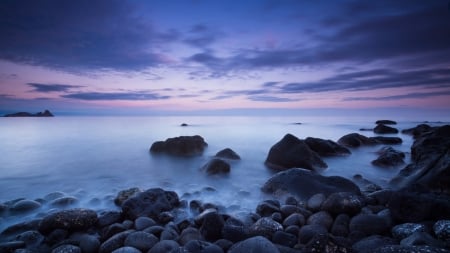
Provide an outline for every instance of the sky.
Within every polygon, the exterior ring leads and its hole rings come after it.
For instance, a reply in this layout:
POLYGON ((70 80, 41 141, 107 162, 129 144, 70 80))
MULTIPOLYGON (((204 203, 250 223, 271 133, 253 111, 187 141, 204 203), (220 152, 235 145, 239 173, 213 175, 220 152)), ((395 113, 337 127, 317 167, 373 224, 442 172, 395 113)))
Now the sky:
POLYGON ((268 110, 337 110, 341 109, 430 110, 450 111, 450 3, 446 0, 381 0, 377 1, 331 0, 248 0, 244 1, 224 0, 127 0, 1 0, 0 8, 0 112, 28 111, 35 112, 47 109, 60 114, 149 114, 157 112, 229 111, 268 110))

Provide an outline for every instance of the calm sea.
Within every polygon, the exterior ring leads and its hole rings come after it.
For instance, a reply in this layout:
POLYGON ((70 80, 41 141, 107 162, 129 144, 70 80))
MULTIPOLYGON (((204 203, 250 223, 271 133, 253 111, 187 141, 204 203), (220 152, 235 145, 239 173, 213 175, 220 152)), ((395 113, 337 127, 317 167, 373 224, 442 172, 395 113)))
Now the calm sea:
MULTIPOLYGON (((360 128, 373 128, 376 118, 336 117, 236 117, 231 116, 217 117, 208 116, 200 117, 176 117, 65 117, 43 118, 0 118, 0 202, 21 198, 36 199, 53 192, 62 192, 69 196, 75 196, 80 200, 79 205, 96 209, 113 208, 111 199, 121 190, 132 187, 144 189, 159 187, 175 191, 186 199, 197 199, 239 209, 254 209, 257 203, 264 197, 260 191, 260 186, 274 173, 263 165, 269 149, 286 134, 290 133, 300 138, 315 137, 337 141, 343 135, 354 132, 358 132, 360 128), (187 158, 179 158, 150 154, 149 148, 153 142, 180 135, 201 135, 209 145, 202 156, 187 158), (208 176, 199 169, 219 151, 225 148, 231 148, 241 156, 242 160, 231 163, 231 173, 226 176, 208 176), (180 123, 188 123, 189 127, 181 127, 180 123)), ((402 168, 392 169, 381 169, 372 166, 370 162, 377 157, 375 153, 381 146, 354 149, 351 156, 324 159, 330 167, 323 171, 323 175, 338 175, 348 178, 358 173, 382 186, 402 168)), ((394 148, 408 153, 412 142, 412 137, 402 134, 395 134, 403 139, 404 143, 394 148)), ((416 126, 420 121, 400 121, 396 128, 403 129, 416 126)), ((373 132, 359 132, 367 136, 373 136, 373 132)))

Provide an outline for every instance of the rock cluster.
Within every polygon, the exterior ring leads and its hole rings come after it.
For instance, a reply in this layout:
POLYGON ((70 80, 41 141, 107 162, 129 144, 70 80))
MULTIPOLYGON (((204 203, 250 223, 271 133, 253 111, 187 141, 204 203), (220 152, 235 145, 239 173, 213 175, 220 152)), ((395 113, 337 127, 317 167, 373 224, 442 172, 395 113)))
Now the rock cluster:
POLYGON ((164 141, 158 141, 153 143, 150 148, 150 152, 155 153, 166 153, 171 155, 180 156, 193 156, 202 154, 207 144, 202 137, 198 135, 192 136, 182 136, 171 138, 169 138, 164 141))

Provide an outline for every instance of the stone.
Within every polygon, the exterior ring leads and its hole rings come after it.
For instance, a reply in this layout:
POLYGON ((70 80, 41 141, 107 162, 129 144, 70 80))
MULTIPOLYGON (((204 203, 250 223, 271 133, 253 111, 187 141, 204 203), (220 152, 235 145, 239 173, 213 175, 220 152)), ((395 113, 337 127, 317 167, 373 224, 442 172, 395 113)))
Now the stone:
POLYGON ((227 148, 222 150, 218 152, 217 152, 215 156, 219 158, 221 158, 233 160, 239 160, 241 159, 239 155, 236 152, 229 148, 227 148))
POLYGON ((6 252, 4 253, 11 252, 15 252, 16 249, 18 249, 22 248, 26 246, 25 242, 21 241, 10 241, 8 242, 0 242, 0 252, 6 252))
POLYGON ((218 211, 214 212, 209 212, 203 215, 200 230, 201 235, 208 241, 215 241, 221 238, 222 238, 222 230, 224 226, 224 221, 221 215, 216 212, 218 211))
POLYGON ((194 240, 190 241, 183 247, 185 251, 182 252, 197 253, 223 253, 223 249, 218 246, 209 242, 204 241, 200 240, 194 240))
POLYGON ((230 172, 230 164, 229 164, 225 161, 221 159, 215 158, 206 163, 201 169, 201 170, 205 172, 209 175, 225 174, 229 174, 230 172))
POLYGON ((443 248, 445 247, 445 243, 434 238, 429 234, 425 232, 419 231, 417 231, 405 238, 400 241, 400 245, 407 246, 415 246, 426 245, 439 248, 443 248))
POLYGON ((416 126, 417 127, 402 130, 401 132, 404 134, 408 134, 411 135, 416 139, 422 135, 423 134, 432 130, 433 128, 430 126, 426 124, 420 124, 416 126))
POLYGON ((256 213, 264 217, 270 216, 271 215, 275 212, 279 212, 280 210, 280 203, 276 201, 267 201, 267 200, 258 204, 257 208, 256 209, 256 213))
POLYGON ((117 211, 108 211, 101 213, 98 218, 97 226, 101 227, 105 227, 110 225, 116 223, 120 222, 122 219, 122 213, 117 211))
POLYGON ((165 191, 160 188, 153 188, 139 193, 127 199, 122 205, 122 211, 126 217, 134 220, 138 217, 142 216, 146 216, 154 219, 158 219, 158 215, 162 212, 171 210, 179 205, 179 201, 178 196, 175 192, 171 191, 165 191))
POLYGON ((433 230, 438 239, 445 241, 449 243, 450 241, 450 220, 438 220, 433 226, 433 230))
POLYGON ((135 195, 136 194, 141 192, 142 191, 138 188, 131 188, 129 189, 123 190, 119 192, 114 200, 114 203, 118 206, 122 206, 123 202, 124 202, 129 198, 135 195))
POLYGON ((375 122, 375 124, 379 125, 377 124, 391 125, 395 125, 398 123, 392 120, 378 120, 375 122))
POLYGON ((273 235, 276 231, 281 231, 283 230, 283 226, 279 223, 267 217, 263 217, 254 223, 249 229, 249 233, 254 236, 263 236, 269 239, 271 239, 273 235))
POLYGON ((156 223, 152 218, 146 217, 138 217, 135 221, 135 226, 136 230, 143 230, 149 227, 156 225, 156 223))
POLYGON ((72 209, 68 210, 65 210, 50 214, 44 217, 39 226, 39 231, 45 234, 55 229, 64 229, 69 231, 84 230, 90 228, 96 224, 98 219, 95 211, 87 209, 72 209))
POLYGON ((389 237, 386 237, 378 235, 374 235, 367 237, 357 242, 352 245, 353 250, 358 253, 369 253, 378 248, 390 245, 396 245, 397 241, 389 237))
POLYGON ((383 124, 379 124, 373 129, 374 133, 381 134, 395 134, 399 132, 398 129, 388 126, 387 126, 383 124))
POLYGON ((79 200, 75 197, 69 196, 65 196, 60 198, 54 199, 54 200, 50 202, 50 206, 55 207, 61 208, 71 206, 69 205, 73 205, 79 202, 79 200))
POLYGON ((233 244, 234 243, 230 241, 225 239, 220 239, 213 243, 220 247, 223 251, 224 252, 228 252, 228 251, 231 247, 233 244))
POLYGON ((302 226, 306 223, 305 218, 302 214, 298 213, 294 213, 285 218, 283 222, 283 226, 286 227, 294 225, 301 227, 302 226))
POLYGON ((299 242, 303 244, 307 244, 314 236, 319 235, 325 235, 328 233, 327 229, 323 226, 315 224, 311 225, 306 225, 301 227, 298 235, 299 239, 299 242))
POLYGON ((99 249, 99 253, 108 253, 120 248, 124 246, 124 242, 125 240, 132 231, 123 231, 111 237, 102 243, 99 249))
POLYGON ((166 153, 171 155, 180 156, 194 156, 201 155, 208 144, 204 140, 200 135, 196 135, 194 136, 182 136, 171 138, 169 138, 164 141, 158 141, 152 144, 151 149, 150 147, 150 152, 155 153, 166 153))
POLYGON ((349 232, 353 232, 357 231, 367 236, 373 235, 377 235, 375 234, 381 235, 387 232, 390 228, 388 222, 382 217, 376 215, 370 214, 361 214, 354 216, 351 220, 349 226, 349 232))
POLYGON ((396 167, 405 163, 404 161, 405 155, 403 152, 399 151, 396 150, 391 147, 385 147, 383 148, 377 152, 379 155, 379 157, 371 162, 374 165, 380 167, 387 168, 391 168, 396 167))
POLYGON ((228 253, 280 253, 280 252, 276 246, 270 241, 264 237, 262 236, 255 236, 235 244, 229 249, 228 253))
POLYGON ((126 238, 124 242, 124 246, 126 246, 133 247, 143 252, 146 252, 154 246, 159 240, 157 237, 152 234, 141 231, 136 231, 138 232, 133 232, 129 234, 126 238))
POLYGON ((337 142, 339 144, 346 147, 352 148, 356 148, 362 146, 373 145, 377 143, 373 140, 363 135, 356 133, 352 133, 341 137, 337 142))
POLYGON ((232 217, 231 217, 226 220, 224 225, 222 229, 222 234, 223 238, 228 240, 232 242, 238 242, 247 239, 249 236, 249 228, 240 220, 236 218, 232 217))
POLYGON ((405 223, 394 226, 391 230, 391 232, 394 238, 398 240, 401 240, 408 237, 414 233, 417 232, 425 232, 426 230, 425 226, 421 224, 413 223, 405 223))
POLYGON ((377 253, 450 253, 450 251, 445 249, 432 247, 428 246, 411 246, 393 245, 390 245, 386 246, 380 247, 370 252, 377 253))
POLYGON ((339 214, 335 219, 330 231, 334 236, 338 236, 347 237, 349 233, 349 229, 350 217, 346 214, 339 214))
POLYGON ((141 253, 141 251, 133 247, 125 246, 126 247, 122 247, 117 249, 112 252, 113 253, 141 253))
POLYGON ((83 253, 94 253, 98 252, 100 246, 100 242, 98 238, 96 236, 88 234, 73 234, 70 239, 73 240, 77 241, 79 246, 83 253))
POLYGON ((310 170, 321 170, 327 168, 327 164, 323 161, 317 153, 310 149, 304 140, 301 140, 290 134, 286 134, 281 140, 271 147, 265 162, 266 166, 274 170, 279 171, 286 170, 292 168, 302 168, 310 170))
POLYGON ((315 213, 308 217, 306 224, 310 225, 314 225, 314 224, 323 226, 324 227, 328 230, 330 229, 333 223, 333 218, 328 212, 324 211, 320 211, 316 213, 315 213))
POLYGON ((297 244, 298 239, 297 237, 289 233, 282 231, 277 231, 273 234, 272 239, 272 241, 273 243, 283 245, 288 247, 292 247, 297 244))
POLYGON ((312 252, 335 253, 343 253, 352 252, 351 246, 348 242, 344 243, 335 239, 327 234, 317 234, 306 244, 304 248, 305 252, 312 252))
POLYGON ((275 194, 286 193, 292 194, 301 199, 306 200, 318 193, 322 193, 326 195, 336 192, 350 192, 356 194, 361 194, 358 186, 351 181, 342 177, 334 176, 326 177, 307 170, 294 168, 285 171, 279 172, 266 181, 262 188, 262 192, 275 194))
POLYGON ((179 235, 177 230, 175 228, 168 226, 166 226, 162 232, 160 236, 160 239, 163 240, 172 240, 177 241, 179 239, 179 235))
POLYGON ((28 247, 36 247, 38 246, 44 241, 45 237, 37 231, 27 231, 17 235, 15 239, 18 241, 23 241, 27 246, 28 247))
POLYGON ((38 202, 37 201, 24 199, 25 200, 21 200, 13 204, 10 209, 11 212, 20 213, 28 212, 32 211, 41 207, 41 204, 38 202))
POLYGON ((318 138, 309 137, 305 139, 305 143, 307 144, 309 148, 321 156, 329 157, 330 156, 346 156, 351 154, 350 149, 349 151, 346 147, 342 146, 335 142, 330 140, 326 140, 318 138))
POLYGON ((329 195, 327 199, 322 203, 322 209, 332 214, 337 215, 343 213, 350 215, 354 215, 360 212, 361 208, 365 204, 362 195, 356 194, 349 192, 337 192, 329 195))
POLYGON ((181 232, 179 239, 179 243, 182 245, 184 245, 190 241, 195 240, 203 240, 203 238, 200 232, 197 228, 193 227, 188 227, 181 232))
POLYGON ((397 137, 391 137, 381 136, 377 136, 375 137, 370 137, 369 139, 376 144, 394 145, 400 144, 404 141, 401 138, 397 137))
POLYGON ((280 211, 283 217, 286 217, 290 215, 295 213, 299 213, 301 210, 297 205, 293 205, 285 204, 287 205, 283 205, 280 207, 280 211))
POLYGON ((82 253, 82 252, 80 248, 76 246, 68 244, 63 244, 63 245, 56 247, 58 248, 53 249, 51 253, 82 253))
POLYGON ((180 246, 177 242, 170 240, 161 240, 152 247, 148 252, 149 253, 167 253, 179 248, 180 246))
POLYGON ((314 212, 319 211, 321 208, 322 204, 326 199, 326 198, 325 194, 321 193, 316 193, 318 194, 315 194, 309 198, 306 204, 306 207, 310 210, 314 212))

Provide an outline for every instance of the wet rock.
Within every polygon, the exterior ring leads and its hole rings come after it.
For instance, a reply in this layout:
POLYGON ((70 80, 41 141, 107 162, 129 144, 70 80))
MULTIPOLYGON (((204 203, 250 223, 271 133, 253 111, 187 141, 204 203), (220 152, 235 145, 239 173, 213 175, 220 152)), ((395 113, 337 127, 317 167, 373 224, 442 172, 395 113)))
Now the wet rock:
POLYGON ((427 132, 428 132, 433 129, 432 127, 426 124, 420 124, 416 126, 416 127, 408 129, 405 129, 401 131, 403 134, 407 134, 412 135, 415 139, 419 137, 423 134, 427 132))
POLYGON ((232 217, 231 217, 226 220, 224 225, 222 229, 222 232, 223 238, 233 242, 236 242, 244 240, 248 238, 249 236, 249 228, 240 220, 236 218, 232 217))
POLYGON ((132 231, 125 231, 120 233, 119 233, 106 240, 106 241, 102 243, 99 249, 99 253, 108 253, 120 248, 124 246, 124 242, 125 240, 132 231))
POLYGON ((319 194, 315 194, 308 199, 306 206, 308 209, 314 212, 319 211, 321 208, 322 204, 326 199, 326 198, 325 194, 321 193, 317 193, 319 194))
POLYGON ((332 214, 337 215, 343 213, 350 215, 354 215, 360 212, 361 209, 364 204, 364 200, 361 195, 348 192, 337 192, 329 195, 327 199, 323 203, 321 207, 323 211, 324 210, 332 214))
POLYGON ((305 245, 305 252, 314 252, 335 253, 343 253, 350 252, 352 251, 351 246, 347 243, 343 243, 326 234, 317 234, 309 241, 307 245, 305 245))
POLYGON ((236 152, 229 148, 227 148, 218 152, 215 156, 221 158, 233 160, 239 160, 241 159, 239 155, 236 152))
POLYGON ((373 145, 377 143, 373 140, 363 135, 356 133, 352 133, 341 137, 337 142, 338 143, 343 146, 352 148, 356 148, 362 146, 373 145))
POLYGON ((18 235, 16 238, 17 241, 23 241, 27 246, 28 247, 36 247, 40 245, 44 240, 45 239, 44 236, 37 231, 27 231, 18 235))
POLYGON ((224 226, 224 221, 221 215, 216 212, 209 212, 205 214, 204 214, 202 218, 202 224, 200 228, 200 232, 204 238, 208 241, 215 241, 221 238, 222 229, 224 226))
POLYGON ((318 154, 309 148, 305 141, 299 139, 291 134, 286 134, 281 140, 271 147, 265 162, 266 166, 272 169, 277 171, 286 170, 292 168, 302 168, 310 170, 321 170, 327 168, 327 164, 322 160, 318 154))
POLYGON ((309 137, 305 139, 305 143, 307 144, 309 148, 321 156, 344 156, 349 155, 351 154, 350 150, 349 150, 343 146, 340 145, 335 142, 330 140, 326 140, 318 138, 309 137))
POLYGON ((271 239, 273 235, 276 231, 281 231, 283 230, 283 226, 279 223, 267 217, 263 217, 254 223, 249 229, 249 233, 254 236, 263 236, 269 239, 271 239))
POLYGON ((67 230, 63 229, 54 229, 54 230, 47 235, 46 236, 46 240, 45 238, 46 243, 51 244, 49 245, 54 245, 61 242, 65 239, 66 239, 69 233, 67 230))
POLYGON ((41 224, 42 219, 36 219, 34 220, 26 221, 15 224, 10 226, 5 229, 0 233, 0 237, 9 237, 20 234, 21 233, 32 230, 38 230, 39 226, 40 222, 41 224))
POLYGON ((275 212, 279 212, 280 210, 280 204, 278 201, 274 201, 266 200, 260 203, 259 203, 256 209, 256 212, 263 217, 266 217, 271 215, 275 212))
POLYGON ((400 245, 407 246, 416 246, 425 245, 440 248, 444 248, 446 244, 434 238, 429 234, 425 232, 422 232, 418 231, 401 240, 400 245))
POLYGON ((176 193, 172 191, 165 191, 160 188, 153 188, 142 192, 138 193, 125 201, 122 206, 122 210, 125 216, 133 220, 141 216, 146 216, 157 220, 159 214, 162 212, 171 210, 179 205, 179 201, 178 197, 176 193))
POLYGON ((179 239, 179 235, 177 230, 175 228, 168 226, 166 226, 162 232, 160 236, 160 239, 163 240, 172 240, 177 241, 179 239))
POLYGON ((433 227, 433 230, 438 239, 445 241, 449 243, 450 243, 450 220, 440 220, 436 222, 433 227))
POLYGON ((97 253, 100 246, 100 242, 98 238, 96 236, 88 234, 76 234, 71 236, 71 239, 77 241, 79 246, 83 253, 97 253))
POLYGON ((413 223, 405 223, 394 226, 391 230, 391 232, 394 238, 398 240, 401 240, 408 237, 414 233, 417 232, 425 232, 426 230, 425 226, 421 224, 413 223))
POLYGON ((118 206, 122 206, 123 202, 124 202, 129 198, 135 195, 136 194, 141 192, 142 191, 138 188, 131 188, 129 189, 123 190, 119 192, 114 200, 114 203, 118 206))
POLYGON ((379 248, 384 247, 390 245, 396 245, 397 241, 389 237, 386 237, 378 235, 372 235, 361 240, 352 245, 353 250, 357 253, 368 253, 379 248))
POLYGON ((67 230, 72 231, 80 230, 84 230, 91 227, 96 224, 97 220, 97 214, 95 211, 87 209, 73 209, 69 210, 65 210, 50 214, 43 218, 39 226, 39 231, 44 234, 58 228, 67 230))
POLYGON ((164 141, 158 141, 152 144, 151 149, 150 147, 150 152, 155 153, 159 153, 163 152, 171 155, 180 156, 194 156, 202 154, 207 144, 201 136, 196 135, 194 136, 182 136, 171 138, 169 138, 164 141))
POLYGON ((288 247, 292 247, 297 244, 298 239, 297 237, 289 233, 282 231, 277 231, 273 234, 272 239, 272 241, 273 243, 283 245, 288 247))
POLYGON ((294 225, 299 226, 299 227, 304 225, 306 223, 305 218, 302 214, 296 213, 294 213, 290 215, 283 221, 283 226, 286 227, 294 225))
POLYGON ((179 239, 179 243, 182 245, 184 245, 190 241, 195 240, 203 240, 203 238, 200 232, 197 228, 192 227, 188 227, 181 232, 179 239))
POLYGON ((396 125, 397 123, 396 121, 390 120, 378 120, 374 123, 376 124, 379 125, 377 124, 392 125, 396 125))
POLYGON ((393 145, 401 144, 403 141, 401 138, 397 137, 389 137, 381 136, 377 136, 368 138, 376 144, 393 145))
POLYGON ((127 229, 123 224, 119 223, 114 223, 107 227, 108 228, 103 229, 101 235, 103 240, 105 240, 111 237, 116 234, 127 230, 127 229))
POLYGON ((15 252, 16 249, 23 248, 26 246, 25 242, 21 241, 10 241, 8 242, 0 242, 0 252, 15 252))
POLYGON ((294 213, 300 213, 300 209, 301 210, 298 206, 294 205, 289 205, 285 204, 287 205, 283 205, 280 207, 280 211, 283 217, 286 217, 294 213))
POLYGON ((363 192, 367 194, 378 191, 382 189, 380 186, 369 180, 365 178, 361 175, 359 174, 355 174, 352 178, 354 182, 358 185, 363 192))
POLYGON ((120 222, 122 219, 122 213, 117 211, 108 211, 104 212, 99 215, 97 224, 99 227, 103 227, 108 226, 115 223, 120 222))
POLYGON ((349 233, 349 228, 350 217, 346 214, 339 214, 335 219, 331 229, 330 231, 334 236, 338 236, 347 237, 349 233))
POLYGON ((146 252, 154 246, 159 240, 158 238, 153 235, 152 234, 141 231, 136 231, 138 232, 133 232, 129 234, 126 238, 124 242, 124 246, 134 247, 135 248, 143 252, 146 252))
POLYGON ((399 132, 398 129, 388 126, 387 126, 383 124, 378 124, 374 129, 374 133, 381 134, 395 134, 399 132))
POLYGON ((215 244, 220 247, 223 251, 224 252, 228 252, 228 251, 231 247, 233 244, 234 243, 230 241, 225 239, 220 239, 213 244, 215 244))
POLYGON ((50 202, 50 206, 55 207, 59 207, 59 208, 71 206, 69 205, 73 205, 76 204, 80 201, 76 198, 71 196, 67 196, 59 198, 58 198, 50 202))
POLYGON ((382 217, 376 215, 370 214, 360 214, 353 217, 350 222, 349 227, 350 232, 355 232, 357 231, 367 236, 378 234, 381 235, 387 232, 390 228, 388 222, 382 217))
POLYGON ((136 230, 143 230, 149 227, 156 225, 156 223, 152 218, 146 217, 138 217, 135 221, 135 226, 136 230))
POLYGON ((184 250, 190 253, 223 253, 223 249, 218 246, 209 242, 198 240, 192 240, 194 241, 190 241, 185 245, 183 246, 184 250))
POLYGON ((395 167, 401 165, 405 163, 404 161, 405 155, 403 152, 399 151, 396 150, 391 147, 385 147, 383 148, 377 152, 379 155, 379 157, 371 162, 374 165, 379 167, 388 168, 395 167))
POLYGON ((37 201, 24 199, 25 200, 21 200, 15 203, 14 204, 10 209, 10 211, 17 213, 22 213, 31 211, 37 209, 41 207, 41 204, 38 202, 37 201))
POLYGON ((298 235, 300 243, 305 244, 309 242, 314 236, 319 235, 326 235, 328 232, 326 228, 320 225, 315 224, 313 225, 306 225, 301 227, 298 235))
POLYGON ((225 161, 221 159, 215 158, 214 158, 203 166, 201 169, 201 170, 205 172, 209 175, 223 174, 227 174, 230 173, 230 165, 225 161))
POLYGON ((307 170, 299 169, 294 168, 286 171, 280 172, 271 177, 262 187, 263 192, 270 193, 288 193, 293 194, 301 199, 307 199, 314 195, 314 194, 321 193, 328 195, 335 192, 350 192, 356 194, 360 194, 359 187, 349 180, 342 177, 336 176, 327 177, 325 176, 319 175, 307 170))
POLYGON ((323 226, 324 227, 328 230, 330 229, 333 223, 333 218, 328 212, 324 211, 320 211, 320 212, 315 213, 308 217, 306 224, 310 225, 314 225, 314 224, 323 226))
POLYGON ((178 249, 180 246, 177 242, 170 240, 161 240, 152 247, 148 252, 149 253, 166 253, 171 252, 174 250, 178 249))
POLYGON ((64 244, 52 250, 52 253, 82 253, 81 249, 79 247, 72 245, 68 244, 64 244))
POLYGON ((440 248, 436 248, 428 246, 411 246, 393 245, 390 245, 386 246, 380 247, 372 251, 374 253, 449 253, 450 251, 440 248))
POLYGON ((265 253, 279 253, 279 251, 271 241, 262 236, 257 236, 250 238, 235 244, 229 249, 228 253, 248 253, 252 252, 265 253))

